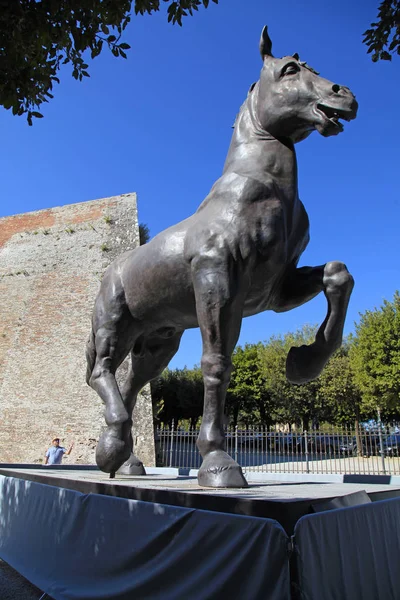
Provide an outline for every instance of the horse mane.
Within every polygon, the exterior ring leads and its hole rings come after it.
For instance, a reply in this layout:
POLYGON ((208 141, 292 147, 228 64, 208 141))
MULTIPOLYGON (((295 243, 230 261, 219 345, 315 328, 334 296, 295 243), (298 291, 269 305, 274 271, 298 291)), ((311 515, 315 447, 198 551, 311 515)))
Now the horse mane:
POLYGON ((257 84, 257 82, 253 82, 250 87, 246 98, 240 107, 239 111, 236 116, 233 124, 232 126, 233 130, 237 124, 238 120, 246 105, 250 95, 257 84))

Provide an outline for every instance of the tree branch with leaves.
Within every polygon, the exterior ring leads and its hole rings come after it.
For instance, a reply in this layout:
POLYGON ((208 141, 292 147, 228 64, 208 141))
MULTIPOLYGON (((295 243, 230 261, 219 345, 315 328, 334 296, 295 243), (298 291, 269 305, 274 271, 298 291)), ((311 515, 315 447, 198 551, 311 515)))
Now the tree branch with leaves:
POLYGON ((396 53, 400 55, 400 0, 383 0, 379 7, 378 16, 378 20, 371 24, 371 28, 365 31, 363 41, 368 47, 367 53, 372 53, 372 59, 374 63, 380 60, 392 60, 392 54, 396 53))
MULTIPOLYGON (((52 93, 54 84, 59 82, 59 72, 62 65, 70 64, 72 68, 72 76, 80 81, 89 76, 86 53, 93 59, 101 53, 104 48, 108 48, 115 57, 127 58, 126 50, 131 47, 121 39, 130 20, 132 11, 137 15, 151 14, 159 10, 163 4, 168 5, 167 12, 168 23, 182 25, 182 18, 192 14, 201 6, 208 7, 209 0, 130 0, 0 0, 0 104, 19 116, 26 114, 29 125, 32 125, 32 119, 44 116, 39 111, 41 105, 53 97, 52 93)), ((211 0, 217 4, 218 0, 211 0)))

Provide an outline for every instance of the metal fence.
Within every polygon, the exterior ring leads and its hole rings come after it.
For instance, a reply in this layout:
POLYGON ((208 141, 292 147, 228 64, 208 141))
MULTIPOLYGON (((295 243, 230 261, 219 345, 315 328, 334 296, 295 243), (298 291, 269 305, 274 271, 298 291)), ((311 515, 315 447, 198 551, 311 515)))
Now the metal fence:
MULTIPOLYGON (((308 431, 289 433, 278 431, 267 431, 259 429, 244 430, 236 428, 226 430, 226 450, 245 470, 263 472, 333 474, 382 474, 393 475, 400 474, 400 432, 392 427, 377 431, 355 430, 308 431)), ((201 463, 201 458, 196 445, 199 430, 184 430, 172 428, 157 428, 156 442, 159 466, 198 469, 201 463)))

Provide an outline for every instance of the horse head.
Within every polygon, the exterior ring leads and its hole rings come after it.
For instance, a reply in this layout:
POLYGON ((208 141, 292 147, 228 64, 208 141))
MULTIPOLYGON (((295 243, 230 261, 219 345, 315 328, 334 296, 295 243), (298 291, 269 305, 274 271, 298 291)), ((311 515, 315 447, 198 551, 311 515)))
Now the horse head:
POLYGON ((272 57, 272 44, 267 31, 267 27, 263 28, 260 41, 260 51, 263 62, 259 83, 251 87, 250 96, 254 94, 253 109, 260 128, 279 139, 289 139, 294 143, 301 141, 316 130, 325 137, 336 135, 344 129, 340 119, 350 121, 356 117, 358 105, 354 96, 349 88, 339 85, 319 76, 317 72, 299 58, 297 54, 280 58, 272 57))

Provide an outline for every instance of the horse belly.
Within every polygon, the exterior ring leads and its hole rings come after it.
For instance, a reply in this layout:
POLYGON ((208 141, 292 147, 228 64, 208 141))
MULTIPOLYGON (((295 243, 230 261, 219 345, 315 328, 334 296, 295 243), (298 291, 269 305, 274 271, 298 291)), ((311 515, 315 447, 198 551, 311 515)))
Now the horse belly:
POLYGON ((148 246, 145 251, 133 256, 129 263, 125 263, 122 275, 127 305, 134 319, 142 323, 146 330, 153 330, 159 327, 168 325, 180 330, 197 326, 197 321, 194 294, 188 264, 177 255, 157 256, 156 261, 148 246))
POLYGON ((280 283, 287 266, 284 265, 278 266, 269 266, 256 269, 252 277, 252 283, 245 301, 243 315, 248 316, 272 309, 280 295, 280 283))

